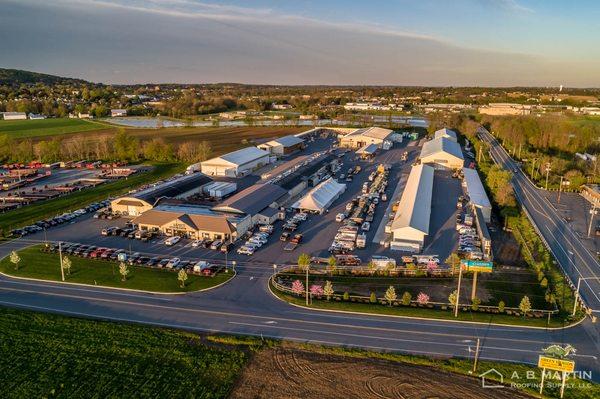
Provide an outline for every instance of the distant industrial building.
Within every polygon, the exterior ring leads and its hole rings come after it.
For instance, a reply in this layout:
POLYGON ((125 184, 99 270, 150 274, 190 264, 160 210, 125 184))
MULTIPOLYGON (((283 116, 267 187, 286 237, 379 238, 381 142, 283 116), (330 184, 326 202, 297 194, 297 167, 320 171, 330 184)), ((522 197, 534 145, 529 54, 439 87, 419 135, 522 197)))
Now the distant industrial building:
POLYGON ((127 110, 125 109, 111 109, 111 117, 122 117, 127 116, 127 110))
POLYGON ((298 210, 322 214, 346 189, 346 184, 339 183, 332 178, 329 178, 318 185, 311 190, 304 196, 293 204, 292 207, 298 210))
POLYGON ((464 163, 464 158, 459 144, 451 139, 443 137, 439 137, 429 141, 424 144, 421 151, 420 156, 421 163, 426 164, 433 164, 437 167, 442 167, 452 169, 458 169, 463 167, 464 163))
POLYGON ((204 174, 217 176, 238 177, 246 175, 254 170, 270 163, 271 161, 269 152, 260 149, 256 147, 248 147, 214 158, 201 162, 201 170, 204 174))
POLYGON ((116 199, 111 202, 112 211, 116 213, 128 216, 138 216, 155 207, 159 201, 164 198, 185 198, 197 193, 202 192, 202 188, 213 180, 201 173, 195 173, 166 181, 116 199))
POLYGON ((350 148, 354 148, 356 149, 364 147, 370 144, 376 144, 379 148, 388 149, 393 145, 392 137, 393 130, 377 127, 372 127, 368 128, 357 129, 345 135, 340 138, 340 146, 350 148))
POLYGON ((5 120, 25 120, 28 118, 27 117, 26 113, 22 112, 4 112, 2 113, 4 121, 5 120))
POLYGON ((469 198, 469 204, 474 207, 480 209, 485 223, 490 223, 492 207, 489 199, 481 181, 479 174, 475 169, 467 168, 463 168, 464 179, 462 184, 469 198))
POLYGON ((491 103, 487 105, 479 107, 478 111, 480 114, 495 115, 499 116, 508 115, 530 115, 532 106, 528 105, 509 103, 491 103))
POLYGON ((600 185, 596 184, 587 184, 581 186, 581 195, 588 201, 593 205, 600 209, 600 185))
POLYGON ((194 205, 160 205, 133 219, 133 223, 137 224, 141 230, 160 232, 168 236, 179 236, 194 239, 222 240, 226 242, 233 242, 250 228, 250 217, 246 215, 223 214, 213 211, 206 207, 194 205))
POLYGON ((296 151, 301 150, 304 146, 304 140, 300 138, 293 135, 289 135, 287 136, 281 137, 259 145, 257 147, 274 155, 281 156, 287 155, 296 151))
POLYGON ((412 167, 391 226, 392 239, 390 243, 390 249, 412 252, 420 252, 424 244, 425 238, 429 233, 434 173, 434 168, 430 166, 421 164, 412 167))
POLYGON ((435 131, 434 135, 434 139, 442 138, 446 138, 456 142, 458 141, 457 134, 452 130, 445 128, 435 131))
POLYGON ((275 222, 278 212, 279 206, 288 198, 287 191, 277 185, 266 183, 264 184, 256 184, 235 194, 218 205, 212 208, 214 211, 244 215, 248 215, 251 219, 251 225, 260 224, 269 224, 275 222))

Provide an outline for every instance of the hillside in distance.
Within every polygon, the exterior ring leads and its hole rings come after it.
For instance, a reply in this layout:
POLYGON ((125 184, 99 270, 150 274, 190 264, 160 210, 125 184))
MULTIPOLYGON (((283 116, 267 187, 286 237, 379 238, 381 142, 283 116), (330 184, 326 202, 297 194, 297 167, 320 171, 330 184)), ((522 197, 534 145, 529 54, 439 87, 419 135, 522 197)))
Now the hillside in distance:
POLYGON ((48 85, 61 84, 83 84, 90 83, 80 79, 70 78, 34 72, 15 69, 8 69, 0 68, 0 85, 6 85, 17 86, 23 84, 35 84, 40 83, 48 85))

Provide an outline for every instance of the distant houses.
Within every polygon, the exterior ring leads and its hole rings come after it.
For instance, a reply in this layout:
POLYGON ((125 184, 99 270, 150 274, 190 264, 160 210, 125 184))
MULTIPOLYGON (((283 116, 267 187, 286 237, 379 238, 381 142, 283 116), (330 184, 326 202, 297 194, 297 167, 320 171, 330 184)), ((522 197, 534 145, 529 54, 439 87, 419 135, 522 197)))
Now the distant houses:
POLYGON ((122 117, 127 116, 127 110, 125 109, 111 109, 111 117, 122 117))
POLYGON ((2 115, 4 120, 26 120, 28 115, 24 112, 3 112, 2 115))

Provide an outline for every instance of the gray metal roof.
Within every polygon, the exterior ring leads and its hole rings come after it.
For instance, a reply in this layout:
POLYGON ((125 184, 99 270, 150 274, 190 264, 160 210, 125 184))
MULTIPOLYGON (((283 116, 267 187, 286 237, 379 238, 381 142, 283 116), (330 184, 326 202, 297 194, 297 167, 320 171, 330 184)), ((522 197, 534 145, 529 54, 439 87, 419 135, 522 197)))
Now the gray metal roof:
POLYGON ((209 164, 217 162, 221 160, 234 165, 243 165, 269 155, 269 153, 256 147, 247 147, 242 149, 225 154, 221 156, 204 162, 209 164))
POLYGON ((225 200, 219 205, 212 208, 215 210, 242 213, 253 215, 258 213, 287 194, 287 191, 277 185, 269 183, 263 184, 256 184, 245 189, 237 193, 231 197, 225 200))
POLYGON ((177 197, 200 187, 212 181, 212 179, 201 173, 192 173, 194 174, 187 175, 164 182, 137 192, 125 197, 133 197, 153 205, 158 200, 165 197, 170 198, 177 197))
POLYGON ((429 141, 424 144, 421 151, 420 158, 424 158, 434 154, 442 152, 450 154, 460 159, 464 159, 460 146, 457 142, 451 140, 445 137, 441 137, 429 141))
POLYGON ((305 141, 304 140, 300 138, 293 135, 287 135, 289 136, 284 136, 270 141, 264 144, 266 144, 271 146, 280 145, 281 145, 285 147, 290 147, 301 143, 305 141))

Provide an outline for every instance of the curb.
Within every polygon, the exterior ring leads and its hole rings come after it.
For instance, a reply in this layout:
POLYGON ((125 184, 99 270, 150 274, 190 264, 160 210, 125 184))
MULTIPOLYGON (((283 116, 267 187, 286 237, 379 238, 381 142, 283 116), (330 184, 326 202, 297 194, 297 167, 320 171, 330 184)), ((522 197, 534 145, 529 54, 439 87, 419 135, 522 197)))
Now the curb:
POLYGON ((158 295, 183 295, 208 291, 221 287, 232 280, 237 274, 235 270, 231 277, 227 280, 217 285, 210 287, 198 290, 183 292, 160 292, 126 288, 113 287, 101 285, 96 285, 63 281, 48 280, 25 277, 15 276, 1 272, 0 275, 9 279, 21 280, 55 284, 60 285, 68 285, 94 288, 98 288, 110 290, 140 293, 158 295))
POLYGON ((397 315, 377 314, 373 313, 350 311, 314 308, 288 302, 276 295, 271 286, 271 279, 268 280, 268 291, 277 299, 292 306, 308 310, 332 313, 339 313, 356 315, 395 318, 419 320, 440 322, 459 323, 471 324, 485 326, 492 326, 516 328, 526 329, 547 330, 551 330, 556 331, 576 327, 586 319, 585 316, 575 323, 562 327, 548 327, 524 326, 495 323, 489 323, 470 321, 466 321, 447 319, 397 315))

